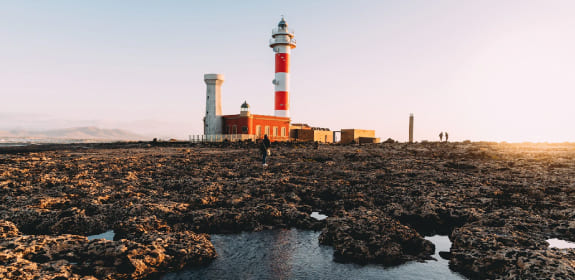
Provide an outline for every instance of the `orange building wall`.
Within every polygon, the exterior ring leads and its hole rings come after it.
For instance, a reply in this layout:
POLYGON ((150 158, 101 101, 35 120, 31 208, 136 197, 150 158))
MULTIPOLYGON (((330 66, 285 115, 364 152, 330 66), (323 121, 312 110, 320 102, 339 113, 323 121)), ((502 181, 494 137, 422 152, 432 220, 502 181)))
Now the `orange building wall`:
POLYGON ((261 134, 257 137, 261 139, 266 134, 265 127, 269 125, 269 131, 268 136, 271 141, 285 141, 289 140, 290 126, 290 118, 261 115, 256 115, 242 116, 238 115, 227 115, 223 116, 223 126, 222 130, 224 134, 246 134, 255 135, 257 126, 261 126, 261 134), (278 135, 273 137, 274 127, 277 127, 278 131, 278 135), (285 137, 281 135, 282 128, 285 128, 285 137), (234 125, 236 126, 236 130, 234 132, 234 125))

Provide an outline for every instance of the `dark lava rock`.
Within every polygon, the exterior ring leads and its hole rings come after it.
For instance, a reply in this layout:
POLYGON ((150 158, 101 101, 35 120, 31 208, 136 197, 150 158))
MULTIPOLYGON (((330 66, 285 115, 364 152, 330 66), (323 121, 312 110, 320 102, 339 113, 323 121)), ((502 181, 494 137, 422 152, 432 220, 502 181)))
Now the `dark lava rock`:
POLYGON ((450 267, 473 279, 497 279, 501 278, 508 279, 575 279, 575 249, 560 250, 547 248, 548 244, 544 240, 537 238, 518 230, 514 226, 518 221, 506 223, 504 218, 501 226, 484 226, 480 222, 469 224, 455 230, 451 236, 453 241, 451 249, 450 267))
POLYGON ((23 235, 0 240, 0 279, 95 279, 97 278, 77 274, 73 272, 72 265, 64 256, 87 243, 87 238, 73 235, 51 236, 45 236, 23 235))
POLYGON ((115 240, 124 239, 128 239, 133 240, 138 238, 144 234, 150 232, 154 231, 161 232, 171 232, 171 228, 163 220, 159 220, 156 216, 138 216, 136 217, 131 217, 124 221, 120 221, 114 226, 115 240))
POLYGON ((106 217, 103 215, 87 216, 84 209, 81 209, 74 207, 62 211, 61 210, 55 218, 55 222, 50 229, 54 233, 66 233, 88 235, 105 231, 107 228, 106 221, 106 217))
POLYGON ((448 162, 444 165, 447 167, 455 169, 470 170, 478 168, 474 165, 466 163, 460 162, 448 162))
POLYGON ((327 224, 319 238, 321 244, 333 246, 335 250, 334 254, 337 259, 362 263, 378 263, 386 265, 396 265, 411 260, 421 260, 430 259, 430 255, 434 253, 435 247, 432 243, 424 239, 414 230, 387 216, 380 211, 361 209, 350 211, 344 216, 327 219, 327 224))
POLYGON ((111 241, 100 239, 93 240, 84 246, 75 251, 74 260, 78 263, 73 267, 80 275, 93 275, 100 278, 104 278, 111 274, 116 279, 142 279, 156 273, 179 270, 187 266, 203 265, 212 261, 216 256, 215 248, 206 235, 196 234, 192 232, 183 231, 176 233, 168 233, 150 232, 142 234, 135 241, 123 239, 119 241, 111 241))
POLYGON ((85 236, 71 235, 67 234, 55 236, 41 235, 19 235, 17 228, 9 221, 0 221, 0 226, 3 237, 0 241, 0 279, 143 279, 160 272, 179 270, 187 266, 201 265, 209 263, 216 257, 215 249, 208 236, 187 231, 172 233, 148 232, 143 233, 133 240, 124 239, 117 241, 98 239, 88 241, 85 236))
POLYGON ((196 232, 219 233, 237 233, 243 231, 259 231, 267 229, 296 227, 304 229, 313 229, 318 230, 323 227, 325 221, 318 221, 310 217, 309 214, 300 211, 297 207, 288 205, 281 205, 275 206, 267 204, 259 204, 252 208, 230 209, 205 209, 192 211, 187 214, 178 227, 190 229, 196 232))
POLYGON ((450 252, 444 251, 440 251, 439 253, 440 257, 446 260, 450 260, 452 255, 451 254, 450 252))
POLYGON ((12 222, 3 220, 0 220, 0 237, 1 239, 5 239, 11 237, 15 237, 20 235, 20 233, 18 229, 12 222))
POLYGON ((11 222, 1 222, 0 279, 50 279, 104 277, 112 279, 141 278, 187 265, 201 264, 215 256, 211 244, 194 233, 255 231, 276 228, 325 229, 321 241, 335 247, 337 256, 359 262, 401 263, 407 259, 427 259, 434 249, 417 234, 450 234, 454 244, 450 255, 451 268, 474 278, 540 278, 573 279, 573 251, 548 249, 545 241, 548 237, 575 241, 575 143, 552 144, 458 143, 392 143, 361 145, 322 145, 320 149, 306 143, 274 143, 268 169, 261 169, 258 146, 254 143, 185 143, 157 142, 152 146, 147 143, 121 143, 32 146, 20 148, 0 148, 0 219, 11 222), (110 230, 116 231, 116 241, 86 241, 82 236, 110 230), (331 217, 320 222, 308 216, 313 211, 319 211, 331 217), (54 242, 70 243, 60 249, 54 242), (181 249, 175 240, 181 240, 186 247, 181 249))

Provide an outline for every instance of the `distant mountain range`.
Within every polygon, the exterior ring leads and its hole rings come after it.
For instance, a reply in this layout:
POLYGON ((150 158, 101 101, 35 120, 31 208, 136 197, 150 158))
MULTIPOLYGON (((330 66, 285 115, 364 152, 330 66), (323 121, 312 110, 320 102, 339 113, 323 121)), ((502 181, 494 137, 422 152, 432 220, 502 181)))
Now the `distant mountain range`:
POLYGON ((75 127, 73 128, 59 129, 40 131, 20 130, 0 131, 0 138, 46 138, 69 139, 79 139, 102 140, 146 140, 150 137, 147 137, 124 130, 116 129, 103 129, 96 127, 75 127))

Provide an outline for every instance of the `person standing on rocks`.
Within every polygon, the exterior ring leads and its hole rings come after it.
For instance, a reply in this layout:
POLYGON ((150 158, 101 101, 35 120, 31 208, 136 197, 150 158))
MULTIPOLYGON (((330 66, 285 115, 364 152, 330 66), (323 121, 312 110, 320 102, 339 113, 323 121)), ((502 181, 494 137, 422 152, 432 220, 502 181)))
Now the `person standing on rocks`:
POLYGON ((448 134, 449 133, 445 132, 445 137, 446 141, 445 139, 446 143, 448 140, 448 134))
POLYGON ((442 142, 443 136, 443 132, 440 132, 439 136, 440 140, 440 142, 442 142))
POLYGON ((271 143, 267 135, 267 133, 264 137, 260 146, 260 151, 262 155, 262 161, 263 167, 266 167, 267 165, 267 156, 271 155, 270 154, 270 149, 271 143))

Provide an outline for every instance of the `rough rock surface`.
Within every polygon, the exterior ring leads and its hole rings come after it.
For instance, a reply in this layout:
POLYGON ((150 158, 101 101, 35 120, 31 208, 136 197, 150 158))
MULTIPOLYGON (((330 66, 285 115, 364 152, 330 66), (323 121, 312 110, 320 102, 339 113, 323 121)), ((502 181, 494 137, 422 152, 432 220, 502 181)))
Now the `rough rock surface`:
POLYGON ((514 279, 575 279, 575 249, 564 249, 548 248, 548 244, 545 240, 545 236, 554 236, 554 226, 549 227, 549 221, 537 215, 531 215, 526 211, 519 208, 511 208, 506 211, 497 211, 485 216, 481 220, 456 229, 452 232, 451 237, 453 241, 450 253, 451 262, 449 267, 474 279, 493 279, 497 278, 514 279))
POLYGON ((190 265, 202 265, 216 255, 206 233, 226 233, 292 227, 317 230, 325 228, 321 239, 335 247, 336 254, 357 262, 377 262, 389 264, 412 259, 425 259, 431 250, 418 235, 449 234, 454 243, 449 254, 451 268, 473 278, 573 278, 573 251, 549 249, 544 241, 550 237, 575 241, 575 144, 435 143, 389 143, 362 145, 320 145, 318 149, 311 145, 296 143, 274 144, 268 168, 262 169, 257 145, 243 142, 206 144, 172 143, 136 143, 49 145, 0 148, 0 231, 1 235, 0 278, 29 279, 35 274, 48 279, 60 277, 141 278, 190 265), (111 230, 117 233, 114 241, 87 241, 84 236, 111 230), (320 211, 331 218, 319 222, 308 215, 313 211, 320 211))
POLYGON ((430 259, 430 255, 434 253, 435 248, 434 244, 424 239, 414 230, 387 216, 380 211, 376 210, 374 211, 361 208, 346 213, 341 217, 328 218, 326 227, 319 237, 320 244, 331 245, 334 247, 336 256, 342 260, 350 260, 365 263, 373 262, 388 265, 396 265, 412 260, 419 260, 430 259))
MULTIPOLYGON (((118 279, 140 279, 159 272, 179 270, 190 264, 199 265, 209 263, 216 255, 213 245, 205 236, 186 231, 168 234, 153 232, 143 234, 134 240, 126 240, 112 241, 101 239, 89 240, 84 236, 66 234, 57 236, 37 235, 20 235, 11 227, 10 232, 15 233, 0 241, 0 279, 90 279, 95 277, 101 279, 107 278, 118 279)), ((14 226, 10 222, 0 221, 2 225, 14 226)))
POLYGON ((547 248, 546 242, 534 240, 526 234, 512 230, 507 227, 478 227, 470 225, 457 229, 453 233, 453 244, 451 250, 451 261, 450 266, 454 269, 473 279, 494 279, 498 278, 509 279, 575 279, 575 249, 565 249, 547 248))
POLYGON ((0 220, 0 238, 3 240, 11 237, 15 237, 20 235, 20 233, 17 227, 11 222, 3 220, 0 220))

